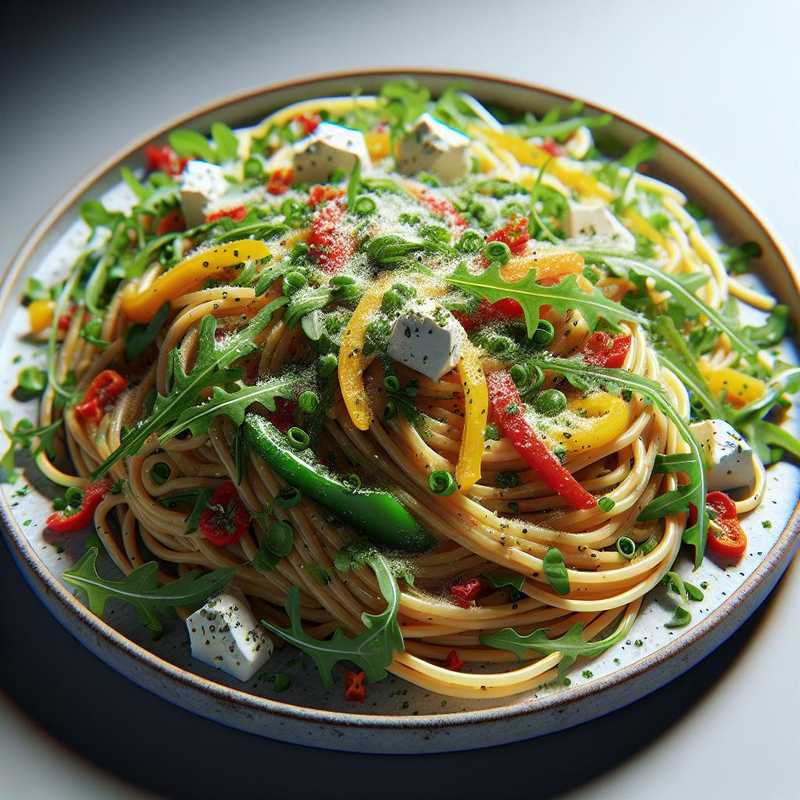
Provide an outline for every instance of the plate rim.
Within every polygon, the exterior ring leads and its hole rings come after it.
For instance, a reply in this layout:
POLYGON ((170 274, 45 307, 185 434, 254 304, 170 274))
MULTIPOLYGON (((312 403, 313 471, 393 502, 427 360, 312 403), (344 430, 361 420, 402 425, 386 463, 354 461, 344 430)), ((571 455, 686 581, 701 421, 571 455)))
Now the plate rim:
MULTIPOLYGON (((603 694, 645 674, 676 657, 717 628, 775 572, 777 581, 800 543, 800 501, 796 505, 782 532, 761 562, 737 589, 690 631, 631 664, 586 684, 574 685, 557 694, 494 707, 442 714, 398 715, 358 713, 308 707, 264 697, 211 680, 167 661, 131 640, 89 611, 43 563, 2 498, 0 505, 0 521, 13 556, 27 581, 34 577, 40 587, 32 587, 53 614, 52 602, 75 620, 77 627, 100 637, 113 650, 186 689, 199 691, 210 699, 234 705, 246 712, 264 712, 268 715, 340 728, 424 730, 500 722, 535 713, 552 712, 603 694)), ((91 169, 28 229, 15 253, 1 272, 0 309, 10 301, 15 277, 23 270, 55 223, 62 219, 77 199, 108 173, 148 143, 186 122, 236 103, 325 81, 386 77, 450 78, 456 81, 476 80, 544 94, 561 101, 581 100, 588 109, 611 114, 626 125, 663 142, 718 184, 741 206, 775 250, 796 291, 800 294, 800 273, 782 241, 737 188, 673 138, 607 106, 545 85, 479 71, 390 66, 323 72, 264 85, 225 96, 195 108, 135 138, 91 169)))

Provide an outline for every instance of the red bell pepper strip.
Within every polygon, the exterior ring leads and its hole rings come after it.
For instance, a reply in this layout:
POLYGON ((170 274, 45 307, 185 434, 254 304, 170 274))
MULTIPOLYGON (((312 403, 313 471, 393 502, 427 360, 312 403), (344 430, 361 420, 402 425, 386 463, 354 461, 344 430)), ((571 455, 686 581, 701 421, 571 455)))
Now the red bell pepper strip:
POLYGON ((181 174, 185 166, 189 159, 180 157, 177 154, 169 145, 158 146, 154 145, 148 145, 145 150, 148 166, 148 171, 158 171, 163 172, 173 177, 181 174))
POLYGON ((446 668, 455 671, 461 671, 464 666, 464 661, 460 659, 456 650, 452 649, 448 654, 444 664, 446 668))
POLYGON ((66 313, 62 314, 59 318, 57 326, 59 331, 65 332, 69 329, 72 319, 78 308, 76 304, 72 304, 66 313))
POLYGON ((510 221, 507 225, 491 233, 486 239, 487 243, 497 241, 504 243, 508 246, 512 254, 517 255, 522 254, 525 250, 529 240, 528 221, 526 217, 516 217, 510 221))
POLYGON ((553 157, 557 157, 563 155, 566 150, 552 138, 547 138, 539 147, 553 157))
POLYGON ((48 516, 46 520, 46 526, 55 533, 69 533, 79 531, 91 523, 96 509, 105 496, 111 489, 113 484, 110 479, 105 478, 89 485, 84 491, 81 504, 79 508, 71 512, 67 510, 56 511, 48 516))
POLYGON ((106 407, 113 404, 117 398, 127 387, 128 383, 127 379, 114 370, 107 369, 100 372, 92 381, 88 388, 83 401, 75 406, 75 411, 78 416, 98 423, 105 412, 106 407))
POLYGON ((211 496, 208 507, 201 513, 199 527, 203 537, 215 546, 221 547, 234 543, 239 540, 248 529, 251 519, 250 515, 242 503, 234 484, 228 480, 219 485, 211 496))
POLYGON ((517 388, 508 372, 498 371, 489 374, 487 378, 490 408, 494 419, 504 436, 509 439, 519 454, 533 471, 537 474, 550 489, 563 498, 573 507, 579 509, 590 509, 596 507, 597 501, 558 460, 537 436, 525 418, 523 412, 524 406, 517 388))
POLYGON ((160 236, 170 233, 184 231, 186 226, 184 218, 180 210, 176 209, 172 209, 160 220, 155 233, 160 236))
POLYGON ((716 515, 713 520, 717 527, 710 526, 707 542, 709 550, 722 557, 738 561, 746 551, 748 541, 740 523, 734 502, 729 496, 720 491, 712 491, 706 495, 706 506, 716 515))
POLYGON ((485 590, 485 585, 479 578, 471 578, 461 583, 454 584, 449 587, 449 592, 456 604, 464 608, 468 608, 481 594, 485 590))
POLYGON ((294 180, 294 171, 290 168, 276 169, 269 177, 267 184, 267 190, 270 194, 277 195, 283 194, 289 190, 294 180))
POLYGON ((357 702, 364 702, 366 697, 365 676, 365 672, 352 672, 348 671, 346 674, 345 699, 357 702))
POLYGON ((236 222, 242 221, 246 216, 248 212, 244 205, 240 205, 235 207, 218 211, 206 216, 206 222, 213 222, 227 217, 236 222))
POLYGON ((305 135, 309 135, 314 132, 322 120, 318 114, 313 113, 307 114, 303 113, 295 117, 294 121, 298 123, 302 129, 305 135))
POLYGON ((602 331, 595 331, 587 339, 582 350, 583 359, 589 364, 597 366, 612 368, 620 368, 624 362, 630 347, 632 338, 630 335, 620 335, 613 337, 602 331))
POLYGON ((352 233, 338 230, 346 218, 346 207, 339 201, 325 203, 317 212, 312 221, 308 242, 311 256, 322 268, 326 273, 335 273, 341 270, 356 251, 356 243, 352 233))
POLYGON ((315 207, 326 201, 337 199, 345 194, 344 189, 328 185, 313 185, 309 191, 308 206, 315 207))
POLYGON ((426 191, 421 191, 417 199, 435 215, 443 218, 452 229, 459 231, 467 228, 468 225, 466 221, 452 204, 447 199, 435 197, 426 191))

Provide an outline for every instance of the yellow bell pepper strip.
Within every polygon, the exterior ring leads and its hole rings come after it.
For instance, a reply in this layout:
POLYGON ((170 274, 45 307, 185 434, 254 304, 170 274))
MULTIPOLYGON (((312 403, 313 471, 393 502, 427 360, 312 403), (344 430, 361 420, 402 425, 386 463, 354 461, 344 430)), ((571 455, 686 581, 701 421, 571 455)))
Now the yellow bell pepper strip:
POLYGON ((49 327, 52 322, 55 305, 54 301, 50 300, 36 300, 31 302, 28 307, 28 311, 30 332, 34 335, 40 333, 49 327))
POLYGON ((129 319, 138 323, 147 323, 165 302, 170 302, 187 293, 199 289, 208 279, 215 278, 229 270, 236 265, 245 261, 262 259, 271 254, 264 241, 246 239, 233 241, 209 250, 200 252, 187 258, 171 269, 157 278, 149 288, 139 292, 134 286, 127 287, 122 296, 122 309, 129 319))
POLYGON ((484 445, 484 435, 488 411, 488 391, 485 376, 480 363, 478 350, 465 339, 461 356, 457 368, 463 391, 464 401, 464 420, 461 443, 455 476, 460 493, 466 493, 481 478, 481 463, 484 445))
POLYGON ((364 138, 370 157, 373 162, 381 161, 389 156, 391 151, 389 130, 376 130, 374 131, 369 131, 364 134, 364 138))
POLYGON ((664 249, 666 249, 666 242, 665 238, 660 231, 659 231, 633 207, 629 207, 622 213, 622 220, 634 233, 644 237, 664 249))
POLYGON ((604 446, 615 440, 630 426, 630 406, 620 397, 603 392, 599 392, 590 396, 573 399, 569 404, 570 411, 586 418, 586 427, 561 428, 553 432, 553 438, 563 445, 568 452, 577 453, 604 446))
POLYGON ((500 273, 504 281, 515 282, 525 277, 531 269, 535 269, 537 282, 547 285, 558 282, 562 278, 570 274, 581 273, 584 267, 584 259, 582 255, 571 251, 562 251, 558 252, 535 253, 511 257, 507 263, 501 268, 500 273))
POLYGON ((697 364, 713 396, 718 397, 725 392, 728 403, 736 407, 740 407, 760 399, 766 393, 766 386, 764 382, 756 378, 752 377, 730 367, 711 367, 705 361, 701 361, 697 364))
POLYGON ((384 292, 396 278, 392 273, 385 273, 367 287, 342 336, 338 361, 338 373, 339 385, 346 408, 355 427, 360 430, 367 431, 372 421, 373 415, 364 383, 364 360, 363 351, 365 331, 371 316, 379 309, 384 292))
POLYGON ((548 171, 568 186, 574 189, 582 196, 597 197, 610 202, 613 198, 613 192, 591 175, 562 163, 556 159, 552 159, 551 154, 542 148, 513 134, 477 125, 471 125, 468 129, 469 133, 493 146, 509 151, 520 163, 525 165, 540 168, 551 158, 548 171))

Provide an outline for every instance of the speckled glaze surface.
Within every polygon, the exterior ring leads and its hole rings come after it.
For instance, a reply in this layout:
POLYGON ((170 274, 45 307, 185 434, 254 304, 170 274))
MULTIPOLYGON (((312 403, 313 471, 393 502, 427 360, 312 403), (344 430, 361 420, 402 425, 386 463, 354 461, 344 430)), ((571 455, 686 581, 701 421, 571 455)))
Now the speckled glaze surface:
MULTIPOLYGON (((800 468, 781 463, 770 470, 766 502, 745 521, 751 547, 740 565, 724 570, 707 560, 691 580, 708 583, 704 602, 693 606, 693 624, 676 632, 663 628, 672 611, 667 595, 655 592, 648 598, 629 638, 590 663, 576 665, 568 687, 551 687, 500 702, 467 702, 435 696, 392 678, 370 688, 368 703, 355 710, 341 698, 341 690, 324 691, 311 665, 287 648, 272 659, 269 670, 289 672, 294 680, 291 689, 278 695, 266 680, 241 683, 190 659, 183 625, 174 621, 165 636, 153 642, 124 608, 111 608, 106 620, 97 619, 61 582, 60 576, 82 552, 83 541, 71 537, 64 548, 43 530, 52 490, 27 470, 19 484, 0 489, 0 510, 6 542, 29 583, 58 620, 91 651, 139 685, 195 713, 250 732, 290 742, 342 750, 385 753, 423 753, 486 747, 553 732, 605 714, 655 690, 694 665, 735 631, 767 596, 791 560, 800 540, 800 468), (21 495, 18 488, 31 483, 32 489, 21 495)), ((0 351, 10 363, 15 356, 38 358, 21 337, 26 327, 24 311, 17 306, 21 288, 29 274, 52 280, 61 275, 85 233, 76 211, 83 200, 102 197, 109 207, 124 201, 117 177, 120 165, 138 166, 141 148, 175 126, 206 127, 217 118, 236 128, 252 124, 274 109, 308 97, 348 94, 358 87, 369 93, 387 79, 410 75, 436 91, 456 82, 483 101, 536 112, 575 99, 540 87, 477 74, 390 69, 321 76, 274 86, 230 98, 168 124, 98 168, 56 206, 33 231, 3 275, 0 304, 4 325, 0 333, 0 351)), ((625 145, 648 133, 662 140, 653 171, 702 204, 726 238, 758 241, 764 253, 759 265, 759 280, 791 308, 796 325, 800 320, 800 280, 781 245, 740 194, 678 146, 617 114, 611 134, 625 145)), ((16 418, 35 415, 35 408, 6 400, 15 382, 16 368, 7 368, 0 377, 0 404, 16 418)), ((680 556, 676 568, 684 575, 691 571, 689 560, 680 556)), ((788 343, 785 358, 797 362, 796 344, 788 343)), ((587 102, 590 110, 607 110, 587 102)), ((797 433, 798 419, 789 422, 797 433)))

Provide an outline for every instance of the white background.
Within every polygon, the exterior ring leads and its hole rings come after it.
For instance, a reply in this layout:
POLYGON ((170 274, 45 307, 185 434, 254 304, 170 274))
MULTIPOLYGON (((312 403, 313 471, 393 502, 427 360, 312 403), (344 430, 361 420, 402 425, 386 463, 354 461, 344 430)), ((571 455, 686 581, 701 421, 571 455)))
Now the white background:
MULTIPOLYGON (((365 66, 429 66, 482 70, 553 86, 615 108, 677 139, 743 190, 796 255, 800 252, 800 111, 799 3, 771 1, 575 2, 416 2, 287 2, 283 3, 137 4, 133 10, 107 3, 77 8, 61 22, 35 5, 23 8, 29 24, 8 26, 14 46, 3 53, 0 147, 4 199, 0 225, 0 259, 7 261, 37 218, 86 171, 133 138, 175 116, 228 93, 309 73, 365 66)), ((529 771, 526 796, 610 797, 793 798, 800 794, 795 782, 800 743, 798 731, 800 639, 792 613, 800 606, 800 575, 795 564, 758 618, 695 672, 645 701, 646 714, 632 709, 562 736, 516 747, 517 765, 495 751, 474 755, 472 763, 484 763, 482 795, 504 796, 511 779, 506 770, 529 771), (538 761, 537 753, 568 749, 562 760, 538 761), (607 752, 594 767, 593 754, 599 747, 607 752), (619 740, 616 756, 608 738, 619 740)), ((0 797, 142 797, 90 763, 92 747, 76 745, 80 757, 38 727, 52 728, 71 743, 68 723, 21 679, 8 680, 0 697, 0 797)), ((0 616, 0 648, 21 646, 34 619, 58 680, 60 664, 79 664, 85 674, 69 677, 63 691, 88 691, 87 681, 108 681, 109 691, 140 694, 152 707, 151 730, 175 723, 188 735, 200 723, 105 673, 106 669, 82 654, 27 597, 22 616, 0 616)), ((393 761, 400 769, 384 768, 401 781, 445 761, 393 761)), ((4 587, 10 592, 29 593, 0 549, 4 587)), ((301 755, 329 765, 353 763, 315 752, 281 747, 287 761, 301 755)), ((118 736, 121 748, 136 748, 121 728, 106 732, 99 717, 96 736, 118 736)), ((431 788, 431 796, 446 797, 460 778, 450 770, 441 789, 431 788)), ((187 775, 184 793, 204 796, 196 775, 187 775)), ((261 743, 266 793, 269 767, 270 743, 261 743)), ((113 695, 94 699, 94 711, 116 704, 113 695)), ((222 744, 234 734, 204 722, 222 744)), ((380 760, 361 759, 362 777, 380 760)), ((389 786, 375 783, 374 797, 388 796, 389 786)), ((141 764, 142 775, 170 765, 141 764)), ((462 783, 462 798, 479 784, 462 783)), ((298 797, 309 777, 298 775, 298 797)))

